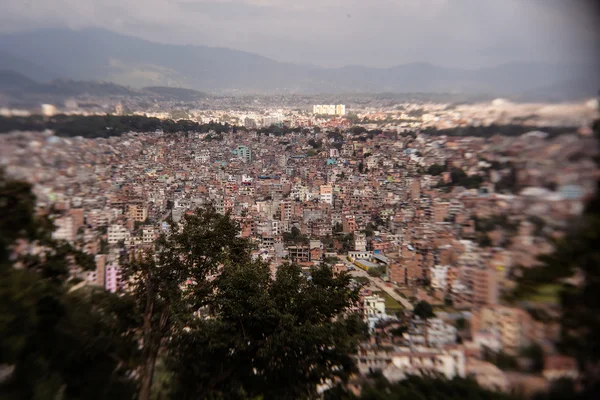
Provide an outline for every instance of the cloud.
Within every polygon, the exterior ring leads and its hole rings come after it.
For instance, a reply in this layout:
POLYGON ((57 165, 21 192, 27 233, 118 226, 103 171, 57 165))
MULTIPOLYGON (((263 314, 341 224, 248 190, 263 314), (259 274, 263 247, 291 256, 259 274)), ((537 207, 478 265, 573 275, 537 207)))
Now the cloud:
POLYGON ((491 65, 517 61, 563 61, 596 57, 595 41, 598 31, 597 16, 580 0, 308 0, 299 1, 278 0, 0 0, 0 30, 6 32, 57 26, 77 28, 100 27, 161 42, 229 47, 258 53, 278 60, 311 63, 329 66, 352 64, 387 66, 408 62, 425 61, 446 65, 469 66, 491 65))

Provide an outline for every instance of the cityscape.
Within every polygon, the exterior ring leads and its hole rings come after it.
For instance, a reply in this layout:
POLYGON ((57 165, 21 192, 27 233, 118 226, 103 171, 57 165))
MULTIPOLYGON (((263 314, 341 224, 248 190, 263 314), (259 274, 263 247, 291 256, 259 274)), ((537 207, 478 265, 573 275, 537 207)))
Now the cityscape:
MULTIPOLYGON (((342 90, 317 92, 221 90, 215 86, 202 93, 193 85, 126 85, 120 80, 85 79, 44 81, 26 69, 10 69, 0 62, 0 245, 0 397, 10 399, 563 399, 591 399, 600 393, 597 292, 599 277, 600 98, 595 87, 586 87, 585 95, 558 99, 541 92, 532 96, 495 90, 375 92, 342 90)), ((0 56, 8 40, 0 39, 0 56)))

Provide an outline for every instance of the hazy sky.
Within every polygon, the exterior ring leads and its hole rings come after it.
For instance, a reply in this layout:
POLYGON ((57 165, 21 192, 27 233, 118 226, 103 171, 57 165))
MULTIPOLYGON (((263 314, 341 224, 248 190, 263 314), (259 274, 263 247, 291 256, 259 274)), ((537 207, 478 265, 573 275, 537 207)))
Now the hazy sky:
POLYGON ((598 54, 600 17, 585 0, 189 0, 0 0, 0 31, 7 32, 66 26, 74 28, 99 27, 159 42, 226 47, 253 52, 278 60, 308 63, 325 66, 339 66, 354 64, 385 67, 403 63, 424 61, 449 66, 477 67, 517 61, 578 61, 595 59, 598 54))

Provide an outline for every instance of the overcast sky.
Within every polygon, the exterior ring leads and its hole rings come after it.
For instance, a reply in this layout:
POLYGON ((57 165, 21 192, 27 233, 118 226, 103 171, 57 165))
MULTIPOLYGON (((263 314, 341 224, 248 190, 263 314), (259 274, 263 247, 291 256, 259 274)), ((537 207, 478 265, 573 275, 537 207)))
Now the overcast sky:
POLYGON ((412 62, 430 62, 446 66, 479 67, 518 61, 588 61, 598 56, 600 18, 586 0, 0 0, 0 31, 7 32, 66 26, 73 28, 100 27, 154 41, 182 44, 197 44, 232 48, 256 53, 281 61, 300 62, 333 67, 354 64, 383 67, 412 62))

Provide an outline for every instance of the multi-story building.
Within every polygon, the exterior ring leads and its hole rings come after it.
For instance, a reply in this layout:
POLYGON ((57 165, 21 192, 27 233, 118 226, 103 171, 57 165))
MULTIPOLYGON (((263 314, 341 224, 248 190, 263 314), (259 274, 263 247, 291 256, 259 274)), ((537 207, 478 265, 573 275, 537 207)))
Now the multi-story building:
POLYGON ((156 238, 157 233, 154 227, 150 225, 147 225, 142 227, 142 239, 143 243, 153 243, 156 238))
POLYGON ((140 204, 131 204, 129 205, 128 206, 128 216, 134 220, 134 221, 143 222, 148 218, 148 208, 140 204))
POLYGON ((115 244, 123 240, 128 239, 131 235, 129 231, 123 226, 117 224, 113 224, 108 227, 107 232, 107 240, 109 244, 115 244))
POLYGON ((339 104, 337 105, 313 105, 313 114, 320 115, 336 115, 341 116, 345 115, 346 111, 345 109, 345 105, 339 104))
POLYGON ((251 150, 247 146, 241 145, 237 147, 237 155, 239 159, 246 163, 252 162, 251 161, 252 157, 251 156, 251 150))
POLYGON ((321 185, 320 188, 320 200, 322 203, 329 204, 333 204, 333 189, 331 185, 321 185))
POLYGON ((118 264, 108 264, 105 269, 105 287, 107 291, 114 293, 120 289, 122 284, 122 273, 121 269, 118 264))
POLYGON ((354 250, 359 252, 363 252, 367 250, 367 244, 366 235, 362 233, 355 231, 354 234, 354 250))
POLYGON ((438 349, 418 346, 413 348, 395 348, 392 352, 384 351, 360 350, 357 356, 357 365, 360 372, 365 375, 379 370, 389 381, 393 382, 405 379, 409 376, 442 376, 448 379, 466 376, 466 358, 463 350, 459 348, 438 349))
POLYGON ((479 330, 496 331, 499 333, 501 342, 504 350, 512 354, 516 354, 518 350, 530 344, 534 334, 534 322, 530 314, 526 311, 522 309, 513 307, 495 305, 482 307, 473 325, 474 330, 479 330))
POLYGON ((310 262, 310 254, 311 254, 309 246, 288 246, 288 253, 289 259, 293 262, 310 262))
POLYGON ((55 219, 54 222, 56 229, 52 234, 52 238, 59 240, 65 240, 71 242, 75 240, 76 229, 75 229, 73 217, 69 216, 66 216, 55 219))

